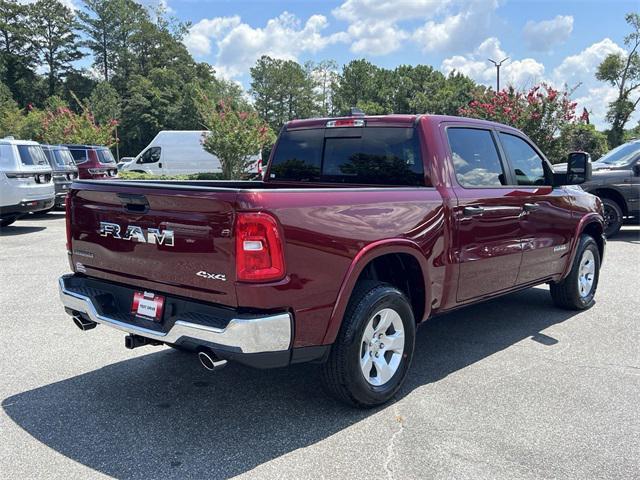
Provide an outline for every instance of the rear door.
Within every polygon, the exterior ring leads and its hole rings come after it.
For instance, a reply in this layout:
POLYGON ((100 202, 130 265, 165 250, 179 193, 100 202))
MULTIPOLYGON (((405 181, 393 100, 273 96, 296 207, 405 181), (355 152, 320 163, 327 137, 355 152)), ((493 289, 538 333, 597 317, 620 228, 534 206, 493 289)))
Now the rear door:
POLYGON ((457 300, 463 302, 514 287, 522 257, 520 218, 521 202, 514 194, 514 188, 510 186, 510 175, 505 162, 501 157, 494 130, 452 124, 445 128, 454 169, 454 190, 458 199, 454 214, 456 225, 455 249, 460 270, 459 275, 457 300))
POLYGON ((236 191, 231 189, 203 189, 165 185, 161 187, 138 187, 115 182, 103 185, 81 184, 81 189, 74 192, 72 204, 72 259, 76 272, 103 279, 132 285, 158 292, 191 297, 230 306, 235 306, 235 268, 234 245, 232 237, 236 191), (153 229, 157 229, 157 235, 150 235, 153 229))
POLYGON ((512 193, 522 211, 521 220, 523 257, 516 283, 520 285, 542 279, 562 272, 567 263, 570 250, 570 243, 576 227, 576 221, 572 219, 570 197, 566 192, 564 187, 552 188, 551 167, 540 152, 524 137, 513 132, 499 131, 498 137, 512 174, 510 183, 514 189, 512 193))

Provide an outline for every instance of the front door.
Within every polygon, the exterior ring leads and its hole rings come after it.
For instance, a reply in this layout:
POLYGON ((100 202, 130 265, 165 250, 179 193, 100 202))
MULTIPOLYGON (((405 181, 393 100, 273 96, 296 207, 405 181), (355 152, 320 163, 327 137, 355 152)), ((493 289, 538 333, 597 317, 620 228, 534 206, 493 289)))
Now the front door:
POLYGON ((544 279, 556 274, 562 273, 566 265, 571 251, 570 243, 578 223, 572 218, 570 197, 563 187, 552 188, 552 171, 550 165, 525 137, 509 132, 499 132, 498 137, 509 166, 514 189, 512 193, 519 203, 522 212, 520 223, 522 234, 521 238, 523 251, 522 260, 516 283, 522 285, 544 279))
POLYGON ((500 156, 494 132, 490 129, 450 126, 445 131, 449 142, 454 169, 454 188, 457 198, 454 217, 456 222, 455 251, 459 268, 457 300, 463 302, 512 288, 515 284, 522 257, 520 218, 522 202, 514 194, 506 164, 500 156))

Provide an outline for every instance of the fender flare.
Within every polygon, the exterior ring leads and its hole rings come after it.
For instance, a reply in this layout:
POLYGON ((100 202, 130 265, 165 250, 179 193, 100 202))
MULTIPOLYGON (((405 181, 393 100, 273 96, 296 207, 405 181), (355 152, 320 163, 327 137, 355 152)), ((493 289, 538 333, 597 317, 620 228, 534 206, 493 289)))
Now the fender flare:
POLYGON ((424 314, 423 319, 417 319, 419 322, 427 318, 430 312, 430 291, 427 285, 427 260, 419 246, 413 241, 406 239, 387 239, 370 243, 357 253, 346 272, 340 287, 327 327, 322 344, 330 344, 334 342, 340 328, 344 314, 356 283, 361 273, 370 262, 376 258, 384 255, 401 253, 408 254, 414 257, 420 266, 425 283, 424 314))
POLYGON ((580 237, 588 225, 594 223, 598 224, 601 230, 604 231, 604 221, 600 213, 592 212, 583 216, 577 226, 575 232, 575 234, 572 240, 569 259, 561 276, 561 279, 566 278, 569 274, 575 258, 580 237))

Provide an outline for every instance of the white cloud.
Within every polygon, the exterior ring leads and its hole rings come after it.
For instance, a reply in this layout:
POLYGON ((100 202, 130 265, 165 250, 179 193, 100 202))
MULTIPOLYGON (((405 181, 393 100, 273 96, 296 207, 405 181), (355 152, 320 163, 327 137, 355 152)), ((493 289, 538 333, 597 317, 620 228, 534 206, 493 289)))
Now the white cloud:
MULTIPOLYGON (((493 36, 483 41, 471 54, 454 56, 444 59, 441 68, 447 75, 454 70, 464 74, 483 84, 495 87, 496 70, 494 65, 487 61, 488 57, 498 61, 508 57, 507 53, 501 48, 500 41, 493 36)), ((543 79, 545 68, 543 64, 532 58, 527 58, 519 60, 509 60, 502 65, 501 72, 501 88, 508 85, 518 88, 525 88, 543 79)))
POLYGON ((240 25, 241 21, 240 16, 234 16, 230 17, 218 17, 211 19, 202 19, 191 27, 184 40, 186 46, 192 54, 202 56, 211 53, 211 39, 218 38, 231 29, 240 25))
POLYGON ((413 40, 420 45, 425 52, 440 51, 452 51, 461 49, 478 42, 482 38, 490 31, 494 18, 494 13, 499 4, 499 0, 475 0, 465 3, 463 8, 457 13, 446 16, 439 21, 429 20, 423 26, 416 29, 413 34, 413 40))
POLYGON ((311 15, 303 25, 292 13, 284 12, 279 16, 268 21, 264 28, 255 28, 241 21, 239 17, 221 17, 202 20, 192 27, 184 42, 193 54, 202 56, 211 53, 211 42, 215 41, 217 49, 215 68, 223 77, 232 78, 244 74, 261 55, 268 55, 275 58, 295 60, 300 53, 307 52, 314 53, 333 43, 346 41, 347 35, 343 32, 325 36, 321 33, 328 25, 327 19, 322 15, 311 15))
POLYGON ((357 21, 382 21, 393 22, 410 19, 431 17, 445 6, 451 2, 451 0, 347 0, 343 4, 332 11, 333 15, 338 19, 352 22, 357 21))
POLYGON ((528 48, 539 51, 549 51, 555 46, 564 43, 570 36, 573 30, 573 24, 574 20, 572 16, 566 16, 558 15, 555 18, 538 22, 528 21, 523 30, 523 37, 528 48))
POLYGON ((385 55, 393 52, 399 49, 403 40, 409 37, 407 33, 391 22, 381 21, 359 21, 350 25, 347 32, 352 41, 351 52, 358 53, 376 55, 385 55))

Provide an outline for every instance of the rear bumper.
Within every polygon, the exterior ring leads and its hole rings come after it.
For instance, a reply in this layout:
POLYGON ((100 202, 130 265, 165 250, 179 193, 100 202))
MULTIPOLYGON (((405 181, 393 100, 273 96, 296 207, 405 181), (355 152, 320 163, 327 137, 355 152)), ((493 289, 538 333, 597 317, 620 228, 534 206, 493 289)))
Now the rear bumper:
POLYGON ((67 194, 72 183, 71 180, 67 182, 58 182, 54 183, 55 189, 55 206, 59 207, 64 205, 67 194))
POLYGON ((0 215, 4 216, 19 215, 35 212, 48 209, 54 206, 54 198, 46 198, 48 199, 36 200, 26 200, 19 203, 19 204, 0 207, 0 215))
POLYGON ((209 348, 220 356, 256 366, 270 367, 287 365, 290 361, 292 337, 292 319, 290 313, 256 314, 242 314, 234 310, 167 296, 165 302, 165 311, 161 323, 142 319, 130 313, 130 309, 134 289, 126 286, 75 275, 63 275, 59 280, 60 297, 67 312, 72 315, 79 315, 85 319, 129 333, 163 343, 181 345, 194 349, 209 348))

